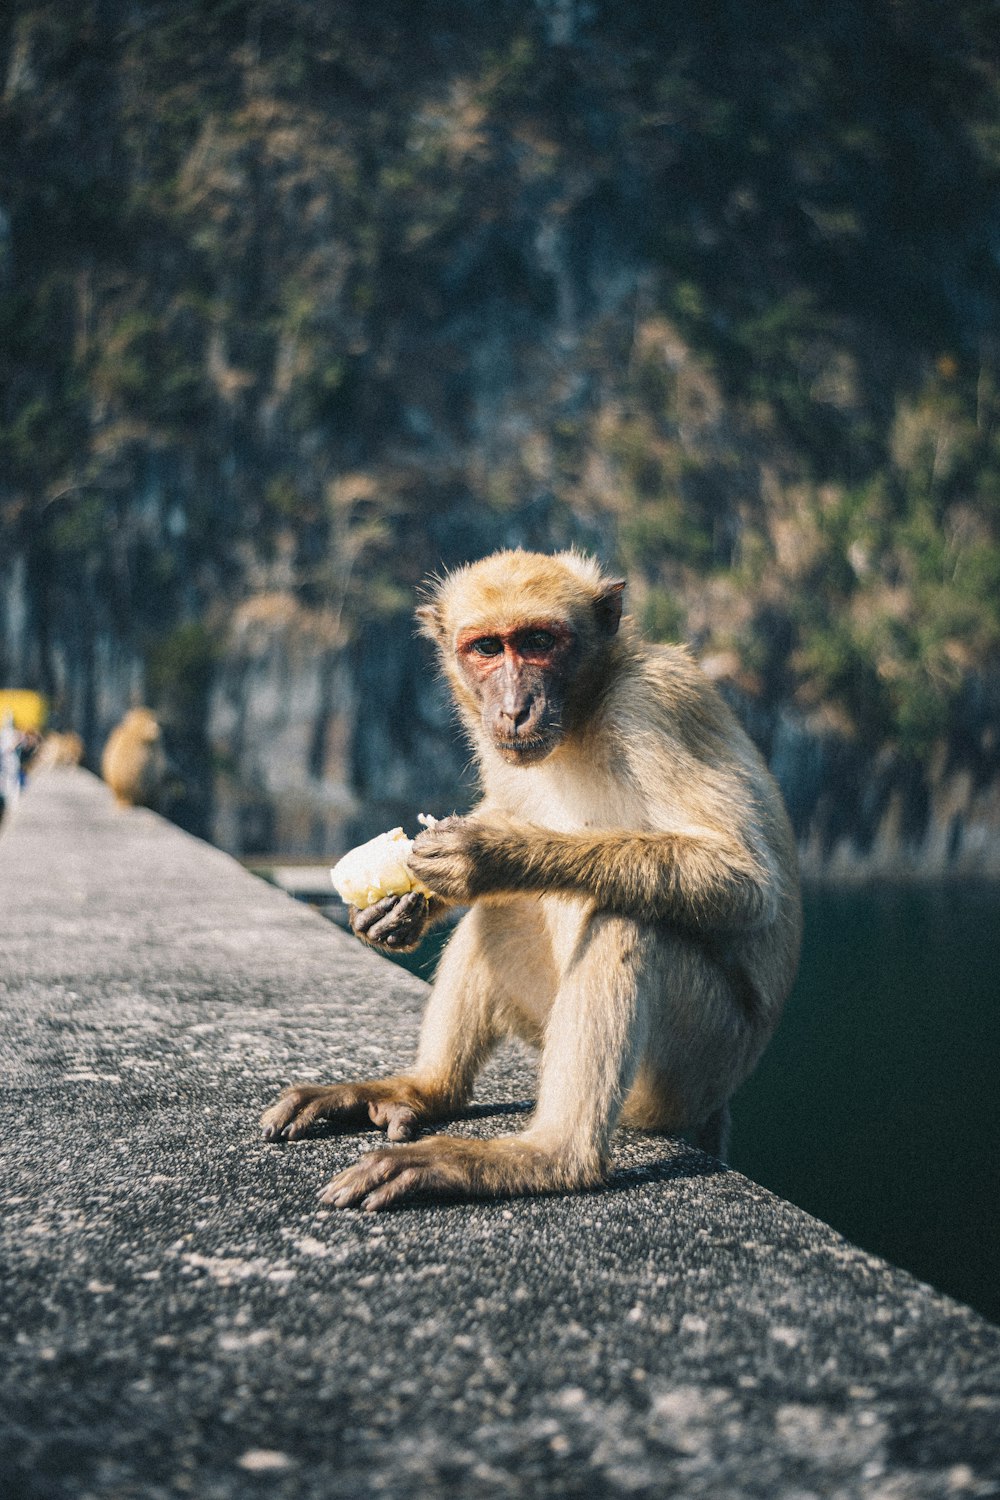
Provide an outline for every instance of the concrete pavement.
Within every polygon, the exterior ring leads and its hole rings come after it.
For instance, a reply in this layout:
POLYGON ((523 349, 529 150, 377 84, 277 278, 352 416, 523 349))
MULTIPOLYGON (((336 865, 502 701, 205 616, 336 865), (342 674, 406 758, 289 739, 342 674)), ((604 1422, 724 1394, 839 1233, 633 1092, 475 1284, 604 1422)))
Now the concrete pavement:
MULTIPOLYGON (((609 1188, 593 1194, 492 1204, 422 1204, 377 1217, 320 1210, 315 1190, 370 1143, 370 1134, 331 1135, 281 1147, 260 1141, 256 1116, 285 1082, 391 1070, 411 1057, 424 986, 221 854, 144 811, 116 812, 104 787, 82 770, 40 775, 0 834, 0 1163, 0 1495, 23 1497, 198 1497, 637 1496, 914 1499, 1000 1495, 1000 1329, 849 1244, 827 1227, 680 1143, 622 1133, 609 1188)), ((533 1094, 531 1062, 512 1051, 484 1076, 463 1132, 496 1134, 516 1127, 533 1094)))

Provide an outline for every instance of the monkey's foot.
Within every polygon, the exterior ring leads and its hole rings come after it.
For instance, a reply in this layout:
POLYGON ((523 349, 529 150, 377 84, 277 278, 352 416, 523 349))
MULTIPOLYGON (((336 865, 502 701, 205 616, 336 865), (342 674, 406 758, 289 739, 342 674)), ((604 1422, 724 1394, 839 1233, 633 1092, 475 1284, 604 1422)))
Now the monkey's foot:
POLYGON ((595 1186, 602 1174, 598 1168, 591 1172, 569 1168, 565 1162, 520 1137, 484 1141, 437 1135, 411 1145, 375 1150, 333 1178, 319 1195, 322 1202, 337 1208, 357 1207, 373 1212, 417 1194, 466 1198, 494 1197, 595 1186))
POLYGON ((385 1130, 389 1139, 397 1141, 409 1140, 418 1132, 421 1121, 430 1115, 430 1105, 420 1090, 407 1080, 401 1078, 335 1085, 298 1085, 288 1088, 260 1118, 264 1139, 292 1141, 299 1138, 319 1122, 330 1121, 345 1127, 368 1120, 385 1130))

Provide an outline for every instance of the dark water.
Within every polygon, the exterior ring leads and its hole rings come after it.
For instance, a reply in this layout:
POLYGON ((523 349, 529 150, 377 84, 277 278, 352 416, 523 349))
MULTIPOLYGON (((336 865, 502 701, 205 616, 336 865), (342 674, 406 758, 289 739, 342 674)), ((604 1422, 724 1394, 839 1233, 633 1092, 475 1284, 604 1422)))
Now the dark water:
POLYGON ((966 885, 807 893, 806 933, 799 979, 780 1028, 757 1071, 734 1100, 733 1165, 876 1252, 1000 1322, 1000 887, 966 885))
MULTIPOLYGON (((805 937, 799 978, 778 1032, 757 1071, 735 1098, 731 1165, 832 1225, 852 1240, 1000 1322, 1000 886, 996 885, 962 885, 807 891, 805 937)), ((406 966, 431 978, 436 953, 429 942, 406 966)))

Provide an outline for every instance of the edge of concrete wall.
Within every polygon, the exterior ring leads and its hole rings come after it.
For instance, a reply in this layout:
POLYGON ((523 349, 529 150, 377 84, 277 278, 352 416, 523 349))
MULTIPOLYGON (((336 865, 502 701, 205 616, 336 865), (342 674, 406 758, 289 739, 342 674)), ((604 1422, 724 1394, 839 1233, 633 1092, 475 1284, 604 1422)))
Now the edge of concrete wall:
MULTIPOLYGON (((0 1463, 12 1496, 277 1497, 593 1495, 764 1496, 776 1500, 832 1495, 889 1499, 1000 1495, 1000 1329, 852 1245, 821 1223, 677 1141, 620 1132, 611 1183, 598 1193, 493 1203, 421 1204, 381 1216, 324 1211, 315 1190, 370 1143, 369 1134, 325 1135, 284 1147, 260 1141, 256 1116, 284 1082, 392 1069, 411 1055, 425 987, 224 856, 145 811, 117 812, 104 786, 83 771, 57 769, 38 777, 0 833, 0 1006, 3 1328, 6 1355, 0 1375, 0 1463)), ((533 1096, 531 1061, 512 1051, 491 1067, 458 1131, 478 1135, 515 1129, 533 1096)))

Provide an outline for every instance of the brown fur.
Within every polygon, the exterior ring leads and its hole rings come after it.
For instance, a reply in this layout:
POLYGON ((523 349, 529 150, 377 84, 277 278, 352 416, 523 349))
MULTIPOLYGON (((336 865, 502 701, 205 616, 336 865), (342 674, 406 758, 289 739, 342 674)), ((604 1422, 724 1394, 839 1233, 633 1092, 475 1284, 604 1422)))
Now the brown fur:
POLYGON ((434 640, 478 758, 485 796, 471 817, 444 820, 416 839, 410 866, 436 899, 393 898, 351 918, 356 931, 376 947, 413 947, 428 923, 451 905, 471 905, 445 950, 428 1006, 414 1069, 395 1079, 289 1090, 262 1118, 266 1137, 294 1139, 318 1119, 347 1120, 363 1109, 397 1141, 464 1105, 484 1059, 504 1036, 517 1035, 542 1049, 537 1109, 526 1130, 497 1142, 436 1137, 371 1154, 332 1181, 323 1201, 376 1209, 414 1192, 488 1196, 589 1186, 602 1179, 616 1122, 687 1132, 703 1146, 722 1150, 730 1096, 752 1069, 776 1024, 797 965, 801 920, 794 841, 776 784, 735 718, 683 648, 646 645, 620 613, 622 582, 607 578, 590 558, 506 552, 460 570, 435 587, 417 618, 434 640))
POLYGON ((34 761, 33 769, 73 766, 81 764, 85 754, 84 744, 80 736, 74 730, 65 732, 50 732, 43 740, 34 761))
POLYGON ((140 706, 129 711, 112 731, 103 750, 101 764, 102 777, 111 789, 118 805, 123 807, 144 806, 155 808, 165 780, 167 767, 160 725, 151 710, 140 706))

